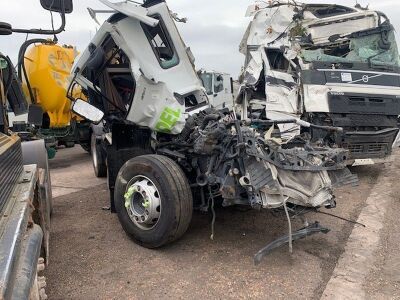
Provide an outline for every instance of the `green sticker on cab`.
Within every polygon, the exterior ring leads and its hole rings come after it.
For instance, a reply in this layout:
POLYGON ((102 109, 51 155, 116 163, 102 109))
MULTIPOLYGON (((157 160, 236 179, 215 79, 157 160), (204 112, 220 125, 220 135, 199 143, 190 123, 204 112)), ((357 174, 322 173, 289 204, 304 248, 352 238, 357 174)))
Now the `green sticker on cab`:
POLYGON ((179 109, 175 110, 171 108, 168 107, 164 109, 164 110, 161 114, 160 118, 156 126, 155 130, 159 132, 167 133, 171 132, 173 128, 179 120, 181 115, 181 110, 179 109))

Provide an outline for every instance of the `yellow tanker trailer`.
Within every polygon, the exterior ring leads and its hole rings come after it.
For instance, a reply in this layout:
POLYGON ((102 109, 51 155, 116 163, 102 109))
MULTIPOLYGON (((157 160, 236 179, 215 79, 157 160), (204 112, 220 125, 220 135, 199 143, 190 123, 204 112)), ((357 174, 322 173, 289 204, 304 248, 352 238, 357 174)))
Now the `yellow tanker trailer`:
MULTIPOLYGON (((67 147, 73 147, 75 142, 79 142, 81 136, 88 126, 84 122, 71 112, 71 102, 66 96, 66 91, 68 87, 68 79, 74 60, 78 54, 75 48, 70 46, 61 46, 54 42, 50 41, 41 41, 38 43, 32 43, 21 48, 20 57, 24 57, 20 61, 18 73, 23 83, 23 88, 27 98, 31 104, 28 123, 35 125, 30 127, 29 131, 39 138, 44 138, 49 150, 49 157, 55 154, 54 150, 57 145, 64 145, 67 147)), ((82 147, 89 152, 90 146, 83 144, 82 147)), ((76 95, 82 99, 83 96, 76 95)))

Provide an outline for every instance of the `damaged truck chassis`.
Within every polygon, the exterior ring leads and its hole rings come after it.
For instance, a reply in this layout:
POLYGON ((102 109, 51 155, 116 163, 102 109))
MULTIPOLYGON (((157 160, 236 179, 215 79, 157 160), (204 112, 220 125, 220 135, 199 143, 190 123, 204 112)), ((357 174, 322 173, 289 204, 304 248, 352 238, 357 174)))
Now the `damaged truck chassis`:
POLYGON ((239 118, 227 109, 218 110, 209 107, 206 93, 195 71, 193 57, 180 36, 165 2, 160 0, 146 1, 141 7, 129 2, 116 4, 101 0, 116 12, 101 27, 80 59, 74 66, 69 95, 74 104, 74 112, 94 122, 102 122, 103 135, 96 142, 95 151, 106 163, 112 211, 117 213, 123 228, 138 244, 150 248, 160 247, 177 239, 185 233, 191 220, 193 208, 205 211, 211 210, 215 217, 214 206, 219 203, 223 206, 243 205, 258 209, 277 209, 285 212, 289 225, 289 235, 260 251, 255 258, 256 262, 276 246, 319 232, 327 233, 327 229, 317 223, 309 225, 297 232, 292 232, 291 221, 293 215, 301 211, 323 207, 333 208, 336 204, 332 189, 338 185, 355 183, 358 179, 346 168, 349 151, 338 148, 334 149, 311 142, 309 135, 299 135, 283 146, 273 137, 274 127, 283 124, 297 124, 329 132, 342 130, 336 127, 318 126, 293 118, 274 120, 239 118), (90 104, 72 97, 73 92, 78 86, 87 94, 90 104))

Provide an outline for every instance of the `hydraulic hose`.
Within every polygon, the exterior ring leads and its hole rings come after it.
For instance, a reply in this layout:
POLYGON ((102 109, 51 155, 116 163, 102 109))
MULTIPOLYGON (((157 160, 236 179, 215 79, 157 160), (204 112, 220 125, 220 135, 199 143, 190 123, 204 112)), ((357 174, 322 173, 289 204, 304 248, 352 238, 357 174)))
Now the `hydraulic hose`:
POLYGON ((27 73, 25 66, 25 55, 27 48, 31 45, 36 43, 47 44, 53 44, 55 43, 46 39, 41 39, 37 38, 39 39, 31 39, 24 42, 21 46, 19 51, 18 60, 18 76, 20 81, 22 82, 22 74, 24 75, 29 93, 31 100, 32 103, 36 103, 36 100, 33 93, 27 73))
POLYGON ((209 114, 211 115, 207 115, 204 119, 202 125, 200 127, 201 130, 204 130, 211 121, 217 121, 220 117, 219 115, 215 114, 209 114))
POLYGON ((0 54, 0 58, 4 59, 7 63, 8 67, 8 77, 4 85, 5 87, 5 89, 4 94, 7 96, 9 88, 11 87, 12 81, 13 69, 13 65, 9 57, 2 54, 0 54))

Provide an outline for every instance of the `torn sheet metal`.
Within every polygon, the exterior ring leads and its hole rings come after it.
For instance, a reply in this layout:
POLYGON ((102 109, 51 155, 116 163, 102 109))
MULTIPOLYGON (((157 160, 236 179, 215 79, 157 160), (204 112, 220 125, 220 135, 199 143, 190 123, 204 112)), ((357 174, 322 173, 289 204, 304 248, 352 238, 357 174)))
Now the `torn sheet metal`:
MULTIPOLYGON (((277 125, 279 129, 281 138, 285 142, 290 140, 293 136, 297 136, 300 135, 301 131, 301 126, 297 124, 279 124, 277 125)), ((296 119, 298 115, 292 114, 279 112, 277 111, 269 110, 266 112, 266 116, 268 119, 275 120, 281 120, 296 119)))
POLYGON ((306 11, 304 14, 304 21, 301 23, 302 27, 306 29, 307 34, 311 35, 315 44, 329 43, 329 37, 335 34, 345 35, 350 33, 373 28, 377 26, 379 18, 375 12, 371 11, 355 11, 339 18, 334 16, 322 19, 318 18, 310 12, 306 11))
POLYGON ((286 112, 290 114, 296 114, 298 111, 298 85, 290 74, 279 72, 269 70, 265 72, 265 80, 266 84, 265 89, 266 99, 266 103, 268 110, 280 112, 286 112))
POLYGON ((171 97, 172 94, 165 83, 155 83, 142 76, 138 79, 136 95, 140 99, 134 99, 128 115, 127 119, 131 120, 140 126, 146 126, 155 131, 176 134, 180 133, 185 125, 184 106, 171 97))
POLYGON ((243 81, 245 85, 254 85, 258 82, 261 75, 261 73, 263 69, 263 64, 262 53, 258 50, 254 50, 256 51, 250 51, 249 53, 250 59, 243 76, 243 81))
POLYGON ((159 21, 159 20, 156 19, 148 16, 148 12, 149 13, 147 9, 141 6, 131 5, 130 3, 126 2, 116 2, 118 3, 107 1, 109 0, 100 0, 103 4, 123 14, 132 18, 134 18, 150 26, 154 27, 158 25, 159 21))
POLYGON ((287 37, 282 36, 287 30, 293 22, 294 11, 294 7, 290 6, 278 6, 280 7, 267 8, 260 10, 256 12, 250 28, 247 40, 247 46, 264 46, 271 45, 278 47, 288 41, 287 37))

